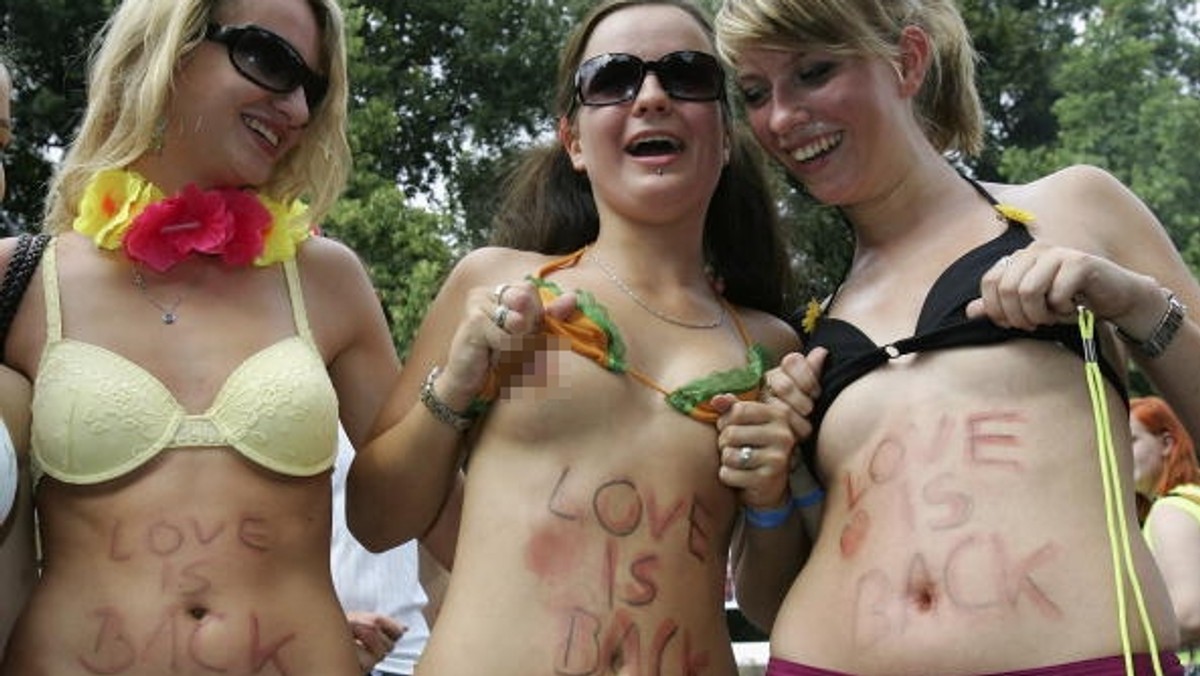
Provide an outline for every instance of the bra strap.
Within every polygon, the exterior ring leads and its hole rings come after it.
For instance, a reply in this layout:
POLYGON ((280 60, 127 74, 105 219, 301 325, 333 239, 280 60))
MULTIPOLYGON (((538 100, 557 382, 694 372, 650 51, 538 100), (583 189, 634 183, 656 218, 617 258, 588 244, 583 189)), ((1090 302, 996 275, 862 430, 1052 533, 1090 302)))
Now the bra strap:
POLYGON ((42 266, 42 281, 44 293, 47 337, 46 341, 47 345, 61 341, 62 337, 61 305, 60 301, 59 278, 57 272, 56 255, 57 251, 56 242, 52 240, 47 247, 43 257, 42 266))
POLYGON ((295 259, 286 259, 283 263, 295 325, 298 333, 308 344, 315 344, 307 317, 306 308, 297 265, 295 259))

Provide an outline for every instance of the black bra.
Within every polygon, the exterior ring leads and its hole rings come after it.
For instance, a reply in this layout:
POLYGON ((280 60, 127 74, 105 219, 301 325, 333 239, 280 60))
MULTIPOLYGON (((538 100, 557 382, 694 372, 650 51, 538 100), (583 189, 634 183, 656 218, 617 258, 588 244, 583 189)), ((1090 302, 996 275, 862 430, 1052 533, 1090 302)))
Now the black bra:
MULTIPOLYGON (((1008 226, 1003 233, 963 255, 942 272, 926 295, 918 320, 915 336, 878 346, 856 326, 847 321, 821 316, 810 335, 803 332, 799 316, 794 316, 790 322, 804 337, 805 351, 824 346, 829 351, 821 375, 821 392, 811 416, 814 431, 806 448, 810 465, 820 424, 832 403, 844 388, 889 360, 908 354, 956 347, 989 345, 1016 339, 1031 339, 1059 343, 1083 358, 1084 350, 1078 328, 1073 324, 1046 325, 1031 331, 1000 327, 985 318, 967 319, 965 309, 968 303, 979 296, 981 278, 999 259, 1029 245, 1034 240, 1023 224, 1006 216, 1008 226)), ((1098 362, 1103 374, 1116 388, 1127 403, 1127 394, 1123 380, 1101 353, 1098 362)), ((982 187, 972 181, 977 190, 995 207, 996 201, 982 187)), ((834 298, 830 298, 825 307, 832 307, 834 298)))

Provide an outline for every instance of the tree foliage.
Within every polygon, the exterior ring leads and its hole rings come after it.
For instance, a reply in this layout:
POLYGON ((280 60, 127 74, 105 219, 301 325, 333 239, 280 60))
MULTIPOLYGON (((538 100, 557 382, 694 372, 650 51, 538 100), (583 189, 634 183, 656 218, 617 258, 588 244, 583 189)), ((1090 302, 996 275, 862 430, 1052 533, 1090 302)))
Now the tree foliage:
MULTIPOLYGON (((403 350, 452 261, 485 239, 502 172, 530 142, 551 131, 550 106, 558 46, 590 0, 346 0, 352 91, 350 133, 356 166, 346 196, 323 228, 361 253, 393 318, 397 343, 403 350)), ((988 118, 989 150, 964 164, 971 173, 988 180, 1025 181, 1075 162, 1092 162, 1116 174, 1146 201, 1164 223, 1194 269, 1200 264, 1200 170, 1189 143, 1200 136, 1200 21, 1194 0, 962 0, 963 12, 982 58, 977 81, 988 118)), ((6 0, 0 6, 0 39, 16 73, 16 142, 8 158, 10 194, 4 208, 35 228, 51 167, 77 123, 84 98, 84 74, 88 44, 115 0, 6 0)), ((779 176, 780 206, 793 238, 801 298, 829 292, 843 275, 852 242, 836 211, 815 206, 785 177, 779 176)), ((704 1, 713 10, 719 0, 704 1)))

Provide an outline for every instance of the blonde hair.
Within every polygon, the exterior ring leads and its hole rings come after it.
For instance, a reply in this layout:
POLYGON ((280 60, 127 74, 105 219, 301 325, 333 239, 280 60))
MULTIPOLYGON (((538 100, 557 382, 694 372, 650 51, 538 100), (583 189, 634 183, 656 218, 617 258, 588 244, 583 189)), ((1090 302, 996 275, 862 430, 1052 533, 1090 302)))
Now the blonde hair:
MULTIPOLYGON (((95 40, 89 67, 88 102, 75 138, 52 181, 46 207, 44 229, 50 232, 69 230, 88 179, 97 171, 127 166, 152 148, 173 84, 176 69, 181 60, 202 41, 206 27, 218 5, 244 0, 124 0, 110 17, 95 40)), ((304 140, 282 160, 267 183, 258 189, 280 201, 307 199, 314 222, 319 221, 333 205, 344 186, 350 169, 350 154, 346 131, 348 93, 343 15, 335 0, 308 0, 322 31, 323 70, 329 81, 328 93, 307 124, 304 140)))
POLYGON ((880 58, 898 66, 900 59, 900 38, 906 27, 917 26, 929 36, 931 47, 931 68, 916 100, 916 113, 928 140, 941 153, 957 151, 974 156, 983 149, 983 111, 974 80, 977 55, 955 0, 725 0, 715 20, 719 51, 735 67, 741 54, 750 49, 759 48, 789 51, 822 50, 843 56, 880 58))

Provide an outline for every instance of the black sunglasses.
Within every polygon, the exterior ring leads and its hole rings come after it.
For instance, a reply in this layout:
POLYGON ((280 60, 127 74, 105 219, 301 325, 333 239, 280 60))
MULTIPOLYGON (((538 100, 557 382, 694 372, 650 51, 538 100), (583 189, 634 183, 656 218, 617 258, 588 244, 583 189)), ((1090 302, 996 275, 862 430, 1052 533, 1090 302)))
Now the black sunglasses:
POLYGON ((645 61, 634 55, 622 53, 606 53, 591 58, 583 62, 576 71, 575 80, 576 100, 584 106, 609 106, 631 101, 637 96, 648 72, 654 72, 664 90, 673 99, 691 101, 711 101, 721 99, 724 92, 724 71, 716 58, 708 53, 694 51, 676 51, 665 55, 655 61, 645 61))
POLYGON ((221 26, 211 22, 206 28, 205 39, 225 45, 232 65, 241 75, 262 88, 277 93, 288 93, 299 87, 303 88, 308 109, 312 111, 321 103, 327 91, 328 81, 310 69, 303 58, 291 44, 277 34, 257 26, 221 26))

